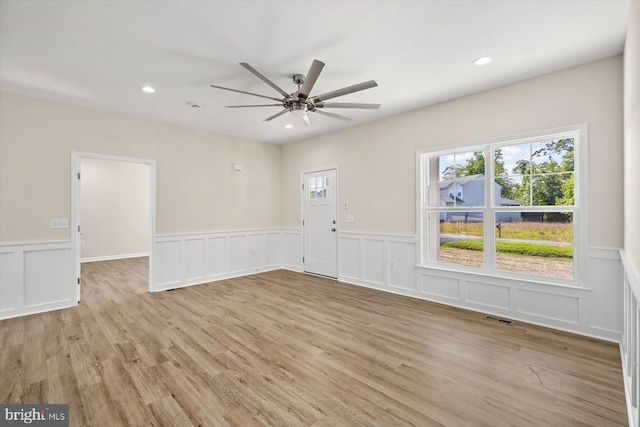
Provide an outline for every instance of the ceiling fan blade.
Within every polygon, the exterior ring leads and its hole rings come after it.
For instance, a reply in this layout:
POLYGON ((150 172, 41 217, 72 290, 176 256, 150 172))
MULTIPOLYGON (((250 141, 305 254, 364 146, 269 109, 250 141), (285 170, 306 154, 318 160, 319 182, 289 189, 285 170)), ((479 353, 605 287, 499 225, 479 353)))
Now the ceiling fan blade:
POLYGON ((265 121, 269 121, 278 117, 290 111, 286 107, 285 109, 271 116, 264 120, 265 121))
POLYGON ((307 115, 309 114, 304 114, 306 115, 302 116, 302 119, 306 127, 312 126, 311 125, 311 121, 309 116, 307 115))
POLYGON ((209 85, 213 88, 221 89, 229 91, 241 93, 260 97, 277 101, 283 101, 280 99, 276 98, 262 95, 248 92, 229 88, 213 85, 209 85))
POLYGON ((379 109, 382 104, 364 103, 324 103, 316 103, 315 106, 317 108, 344 108, 365 109, 379 109))
POLYGON ((240 63, 241 67, 242 66, 259 78, 277 91, 281 94, 286 98, 290 97, 290 94, 287 93, 270 80, 255 69, 253 67, 246 63, 240 63))
POLYGON ((344 116, 333 113, 328 112, 321 110, 315 109, 310 111, 326 116, 336 119, 346 122, 349 122, 353 120, 349 118, 344 116))
POLYGON ((323 101, 337 97, 345 95, 378 86, 374 79, 369 81, 365 82, 354 85, 340 89, 317 96, 313 97, 313 102, 318 102, 323 101))
POLYGON ((282 104, 264 104, 260 105, 238 105, 224 106, 227 108, 238 108, 257 107, 267 107, 278 106, 282 107, 282 104))
POLYGON ((304 83, 298 93, 299 97, 306 100, 308 97, 320 74, 325 64, 323 62, 314 59, 307 74, 305 78, 304 83))

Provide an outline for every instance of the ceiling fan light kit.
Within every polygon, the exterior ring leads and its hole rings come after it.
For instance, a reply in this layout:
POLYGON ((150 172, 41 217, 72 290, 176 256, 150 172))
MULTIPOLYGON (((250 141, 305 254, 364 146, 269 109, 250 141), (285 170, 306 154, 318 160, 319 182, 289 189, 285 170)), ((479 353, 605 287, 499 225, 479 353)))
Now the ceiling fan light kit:
POLYGON ((372 80, 315 96, 310 95, 313 88, 325 64, 318 60, 314 60, 306 76, 301 74, 293 74, 293 82, 299 89, 295 92, 289 94, 247 63, 239 63, 245 68, 279 93, 281 98, 273 97, 214 85, 210 87, 259 97, 276 101, 276 104, 240 105, 225 106, 228 108, 283 107, 281 111, 265 119, 265 121, 270 121, 288 112, 295 117, 301 118, 306 126, 310 126, 311 122, 308 111, 346 122, 351 121, 348 117, 325 111, 328 108, 365 109, 379 109, 381 104, 361 103, 328 103, 324 101, 371 88, 376 87, 378 83, 372 80))

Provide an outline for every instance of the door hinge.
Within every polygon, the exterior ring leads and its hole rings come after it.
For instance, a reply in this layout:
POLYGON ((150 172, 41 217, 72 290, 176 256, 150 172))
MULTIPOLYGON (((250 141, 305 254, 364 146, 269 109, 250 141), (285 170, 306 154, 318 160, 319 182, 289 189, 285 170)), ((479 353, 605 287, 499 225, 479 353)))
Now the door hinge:
POLYGON ((302 259, 303 264, 305 259, 303 256, 302 259))
POLYGON ((80 278, 77 278, 77 285, 80 285, 80 278))
POLYGON ((303 219, 302 224, 304 227, 304 221, 303 219))
POLYGON ((77 179, 81 179, 81 175, 79 172, 77 175, 77 179))
POLYGON ((80 225, 78 225, 77 228, 77 232, 80 232, 80 225))
POLYGON ((302 190, 304 190, 304 184, 302 184, 302 190))

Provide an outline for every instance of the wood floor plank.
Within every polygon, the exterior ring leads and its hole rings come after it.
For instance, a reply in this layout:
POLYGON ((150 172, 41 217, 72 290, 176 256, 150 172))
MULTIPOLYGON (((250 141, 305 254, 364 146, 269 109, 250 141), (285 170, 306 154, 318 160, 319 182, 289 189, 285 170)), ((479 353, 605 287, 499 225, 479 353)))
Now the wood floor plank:
POLYGON ((4 403, 70 403, 70 426, 338 426, 388 427, 393 426, 624 426, 627 422, 619 349, 615 344, 522 323, 504 326, 484 315, 411 298, 343 284, 336 281, 282 270, 157 293, 148 293, 148 258, 140 258, 82 264, 82 303, 74 308, 0 321, 0 400, 4 403))

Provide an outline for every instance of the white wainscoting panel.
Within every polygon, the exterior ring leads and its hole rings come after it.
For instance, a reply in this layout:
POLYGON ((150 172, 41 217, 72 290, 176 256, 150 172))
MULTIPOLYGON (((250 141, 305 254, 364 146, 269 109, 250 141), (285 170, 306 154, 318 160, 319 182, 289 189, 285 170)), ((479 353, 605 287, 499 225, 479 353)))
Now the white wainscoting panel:
POLYGON ((525 289, 519 289, 518 295, 519 297, 519 313, 527 314, 533 316, 575 324, 578 325, 578 315, 579 297, 575 296, 565 296, 543 292, 533 291, 525 289))
POLYGON ((621 330, 619 315, 621 308, 621 298, 617 300, 616 295, 620 295, 621 287, 615 283, 620 274, 620 260, 616 249, 596 248, 588 252, 589 272, 587 279, 578 287, 561 286, 526 280, 497 277, 466 271, 453 271, 442 268, 417 267, 418 274, 421 285, 419 297, 441 303, 558 329, 618 342, 621 330), (443 278, 438 282, 437 277, 443 278))
MULTIPOLYGON (((357 237, 351 237, 340 232, 339 237, 338 249, 339 255, 339 275, 338 279, 348 282, 352 280, 358 281, 362 280, 361 272, 363 268, 361 264, 361 239, 357 237)), ((378 262, 384 262, 382 259, 378 262)))
POLYGON ((341 232, 339 236, 339 280, 345 282, 423 299, 581 334, 619 342, 622 327, 620 314, 622 309, 621 262, 617 249, 603 248, 588 248, 588 276, 579 287, 562 286, 527 280, 496 277, 469 271, 456 271, 442 267, 416 267, 417 239, 413 236, 404 236, 369 233, 341 232))
POLYGON ((184 251, 185 255, 184 259, 185 265, 185 279, 188 281, 201 278, 205 276, 205 247, 206 239, 202 238, 195 239, 184 239, 184 251))
POLYGON ((387 258, 385 255, 385 241, 378 239, 371 239, 367 238, 362 240, 363 256, 363 277, 364 281, 382 287, 386 285, 385 274, 385 259, 387 258))
POLYGON ((620 344, 627 409, 630 427, 640 427, 640 274, 627 255, 625 251, 620 251, 623 268, 623 274, 621 280, 623 287, 623 332, 620 344))
POLYGON ((15 260, 17 256, 15 252, 4 252, 0 254, 0 313, 4 313, 15 309, 18 302, 16 293, 18 291, 16 283, 15 260))
POLYGON ((391 288, 397 288, 401 290, 412 291, 417 291, 417 284, 415 272, 416 246, 413 241, 403 241, 391 240, 388 242, 389 260, 389 278, 388 283, 391 288))
POLYGON ((24 283, 24 307, 29 308, 62 302, 69 299, 70 283, 72 283, 71 274, 68 268, 60 268, 60 266, 67 266, 71 264, 70 251, 66 248, 59 249, 33 250, 23 252, 24 283))
POLYGON ((152 284, 151 291, 159 291, 181 287, 282 268, 282 242, 292 235, 280 230, 266 229, 241 231, 190 234, 160 235, 156 236, 155 249, 156 255, 153 267, 155 273, 156 283, 152 284))
POLYGON ((153 266, 155 273, 155 279, 157 284, 161 284, 167 288, 180 284, 181 274, 181 240, 168 240, 164 241, 156 239, 155 248, 155 256, 153 262, 153 266))
POLYGON ((20 244, 0 245, 0 319, 8 318, 69 307, 76 305, 76 280, 73 276, 73 263, 71 247, 71 242, 40 242, 20 244))
POLYGON ((283 239, 283 245, 284 257, 283 268, 294 271, 302 272, 302 237, 301 230, 297 229, 286 229, 282 231, 283 239))
POLYGON ((471 304, 475 304, 482 308, 482 306, 493 309, 509 310, 511 306, 510 301, 510 288, 503 286, 498 286, 490 284, 472 281, 466 281, 466 301, 471 304))
POLYGON ((260 268, 264 265, 264 261, 265 253, 264 254, 266 236, 263 234, 257 234, 253 235, 248 235, 248 242, 250 255, 248 269, 254 271, 260 268))
POLYGON ((446 303, 446 299, 457 301, 460 297, 460 279, 452 278, 429 274, 421 274, 421 283, 420 292, 427 296, 434 297, 440 302, 446 303), (439 299, 441 298, 445 298, 445 300, 439 299))
POLYGON ((338 280, 359 285, 405 294, 415 291, 416 287, 415 260, 415 237, 411 236, 368 233, 340 232, 339 237, 339 275, 338 280))
POLYGON ((276 269, 281 267, 283 258, 282 256, 283 250, 283 234, 280 232, 273 232, 264 234, 264 252, 263 250, 264 258, 264 267, 267 269, 276 269))
POLYGON ((224 275, 228 271, 229 267, 227 252, 227 237, 222 236, 220 237, 210 237, 206 239, 208 252, 207 260, 207 264, 209 268, 209 274, 215 277, 224 275))
POLYGON ((589 304, 588 321, 591 329, 601 330, 605 334, 619 334, 622 330, 622 319, 620 315, 622 311, 621 302, 623 298, 623 287, 617 285, 622 283, 623 270, 619 251, 609 249, 589 248, 587 270, 588 283, 592 293, 590 300, 594 302, 589 304))
POLYGON ((247 235, 231 235, 229 238, 229 249, 230 269, 229 273, 233 275, 239 275, 246 271, 247 267, 247 243, 246 245, 247 235))

